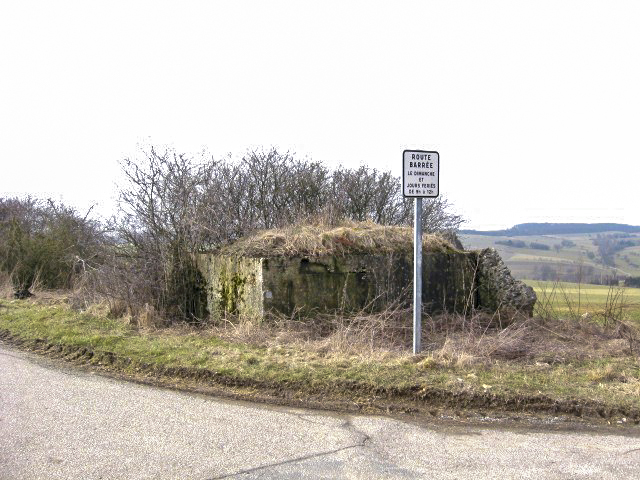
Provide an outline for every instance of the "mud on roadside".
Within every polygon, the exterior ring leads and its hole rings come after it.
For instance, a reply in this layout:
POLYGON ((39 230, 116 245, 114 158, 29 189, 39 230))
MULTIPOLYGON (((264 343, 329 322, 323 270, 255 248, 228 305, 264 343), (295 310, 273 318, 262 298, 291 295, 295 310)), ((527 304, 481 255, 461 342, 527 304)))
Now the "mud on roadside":
POLYGON ((520 421, 538 423, 578 423, 631 426, 640 425, 640 409, 588 400, 557 400, 545 395, 504 395, 491 392, 455 391, 442 388, 413 385, 403 388, 376 387, 355 381, 345 380, 321 387, 297 381, 271 382, 230 376, 208 369, 189 367, 172 367, 142 362, 108 351, 95 351, 89 348, 50 343, 46 339, 24 340, 5 330, 0 330, 0 340, 23 350, 32 352, 101 374, 144 384, 228 398, 279 405, 356 413, 404 415, 432 418, 463 418, 478 421, 520 421))

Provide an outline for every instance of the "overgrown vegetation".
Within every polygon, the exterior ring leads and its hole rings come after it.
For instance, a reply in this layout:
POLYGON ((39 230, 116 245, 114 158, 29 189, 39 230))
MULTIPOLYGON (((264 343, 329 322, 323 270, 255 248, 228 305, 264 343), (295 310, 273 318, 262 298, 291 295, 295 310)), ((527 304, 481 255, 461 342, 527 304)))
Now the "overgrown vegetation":
POLYGON ((468 316, 456 315, 423 316, 423 354, 411 356, 411 312, 397 304, 378 314, 361 313, 350 316, 324 315, 311 319, 271 316, 261 323, 235 319, 197 329, 187 324, 162 329, 144 328, 108 317, 108 309, 96 305, 83 314, 68 308, 64 297, 42 293, 34 300, 0 301, 0 336, 24 342, 32 348, 159 381, 165 378, 195 379, 200 385, 246 386, 250 396, 263 389, 278 398, 312 398, 322 403, 337 399, 363 409, 393 408, 432 412, 442 407, 558 413, 635 422, 640 421, 640 364, 638 360, 638 327, 628 317, 629 310, 623 295, 612 290, 599 313, 583 316, 571 296, 549 289, 537 316, 503 316, 471 312, 468 316))
MULTIPOLYGON (((284 228, 260 231, 221 248, 218 252, 225 255, 259 257, 283 257, 358 254, 387 254, 403 251, 411 252, 413 248, 413 230, 407 227, 378 225, 372 222, 356 222, 350 221, 338 226, 331 227, 321 224, 306 224, 294 225, 284 228)), ((455 248, 441 235, 427 234, 423 236, 423 251, 440 252, 450 251, 455 248)))
MULTIPOLYGON (((37 280, 46 288, 67 288, 78 286, 75 302, 82 309, 96 302, 106 302, 114 315, 125 314, 140 322, 182 322, 202 323, 207 317, 203 280, 192 259, 193 252, 219 248, 262 230, 324 224, 328 229, 337 228, 345 222, 370 222, 389 227, 410 224, 412 217, 412 203, 402 198, 399 177, 367 167, 329 169, 320 162, 300 158, 274 149, 249 151, 239 159, 225 158, 218 160, 149 147, 137 158, 126 158, 121 163, 126 182, 118 186, 119 211, 108 225, 56 202, 13 198, 0 199, 0 270, 10 275, 16 289, 31 288, 37 280)), ((422 220, 426 232, 455 233, 462 221, 443 196, 426 202, 422 220)), ((274 244, 265 244, 264 248, 275 248, 274 244)), ((386 235, 395 235, 391 228, 386 235)))
MULTIPOLYGON (((555 283, 551 288, 537 286, 539 302, 534 318, 513 312, 489 314, 468 310, 465 315, 423 315, 423 355, 409 356, 412 337, 411 314, 400 302, 377 314, 319 315, 312 319, 271 315, 260 323, 230 315, 215 323, 207 323, 203 278, 193 264, 193 252, 213 250, 252 255, 314 255, 411 249, 412 239, 404 225, 412 220, 411 204, 401 197, 398 177, 364 167, 331 171, 321 164, 272 149, 249 152, 238 161, 198 159, 169 150, 160 152, 151 147, 142 158, 122 161, 127 183, 119 187, 120 211, 108 225, 54 201, 0 198, 0 298, 0 331, 4 337, 91 363, 112 365, 131 374, 162 375, 172 372, 234 385, 275 388, 277 395, 319 394, 358 395, 367 405, 381 397, 461 406, 541 410, 580 414, 588 407, 593 415, 610 416, 620 412, 640 421, 639 303, 623 289, 611 287, 596 308, 586 299, 584 287, 555 283), (16 289, 33 288, 36 300, 10 300, 16 289), (45 289, 73 287, 73 293, 52 294, 45 289)), ((444 198, 427 202, 422 223, 427 233, 455 233, 462 220, 444 198)), ((439 236, 425 235, 425 249, 448 251, 456 246, 439 236)), ((575 242, 563 241, 556 250, 576 247, 575 242)))

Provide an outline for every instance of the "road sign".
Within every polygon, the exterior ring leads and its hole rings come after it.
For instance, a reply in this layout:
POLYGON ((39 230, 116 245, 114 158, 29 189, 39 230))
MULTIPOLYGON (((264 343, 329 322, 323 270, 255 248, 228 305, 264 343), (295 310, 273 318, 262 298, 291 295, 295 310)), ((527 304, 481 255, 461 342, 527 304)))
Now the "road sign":
POLYGON ((413 330, 413 354, 419 354, 421 346, 422 288, 422 197, 437 197, 439 193, 439 153, 434 151, 406 150, 403 153, 403 196, 415 198, 414 213, 414 269, 413 292, 414 321, 413 330))
POLYGON ((410 150, 403 151, 403 195, 407 197, 421 198, 424 197, 437 197, 439 194, 439 153, 434 151, 410 150))

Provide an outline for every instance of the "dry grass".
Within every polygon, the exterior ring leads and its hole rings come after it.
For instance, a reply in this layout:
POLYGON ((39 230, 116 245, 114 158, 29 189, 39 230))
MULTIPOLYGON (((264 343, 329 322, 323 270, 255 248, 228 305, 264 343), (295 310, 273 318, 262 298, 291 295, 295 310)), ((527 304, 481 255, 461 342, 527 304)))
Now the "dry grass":
POLYGON ((11 277, 7 272, 0 271, 0 298, 5 299, 9 299, 13 298, 13 295, 15 291, 11 277))
MULTIPOLYGON (((282 229, 261 231, 220 249, 219 254, 238 256, 262 257, 285 256, 283 257, 306 256, 337 255, 367 253, 384 254, 401 251, 413 251, 413 229, 408 227, 383 226, 370 222, 351 222, 337 227, 329 227, 325 225, 297 225, 282 229)), ((423 238, 423 250, 428 251, 450 251, 455 248, 445 239, 437 235, 425 234, 423 238)))
MULTIPOLYGON (((39 279, 39 275, 36 275, 35 279, 28 289, 33 296, 31 298, 34 303, 45 305, 55 305, 67 303, 69 296, 69 292, 62 290, 55 290, 45 289, 39 279)), ((0 299, 14 299, 14 295, 17 290, 12 280, 12 275, 5 272, 0 271, 0 299)))
POLYGON ((89 304, 84 308, 78 302, 75 291, 69 297, 70 306, 75 310, 99 317, 103 317, 120 320, 124 323, 142 330, 156 330, 164 327, 169 324, 164 317, 152 306, 146 303, 134 311, 122 301, 114 300, 108 301, 104 300, 89 304))
POLYGON ((616 286, 596 285, 562 282, 558 281, 552 282, 546 282, 525 280, 525 282, 534 288, 538 298, 535 309, 535 313, 543 318, 556 317, 566 317, 575 318, 579 316, 598 317, 603 321, 622 319, 640 322, 640 289, 616 286))
POLYGON ((127 302, 123 299, 97 292, 86 276, 79 279, 74 288, 68 295, 68 303, 72 309, 93 315, 122 320, 126 324, 145 330, 153 330, 164 327, 169 323, 166 318, 162 316, 158 310, 148 303, 127 302))
POLYGON ((543 322, 567 322, 585 327, 602 329, 617 338, 625 340, 631 353, 640 353, 640 326, 637 315, 638 307, 637 303, 629 301, 629 297, 634 298, 634 294, 628 296, 626 288, 617 286, 604 287, 584 286, 577 284, 577 296, 576 289, 561 282, 556 282, 549 288, 540 285, 536 290, 538 298, 535 310, 537 316, 543 322), (602 298, 596 305, 590 304, 586 295, 584 299, 581 298, 580 290, 598 288, 602 298), (581 307, 588 309, 583 314, 581 307), (604 296, 601 292, 605 292, 604 296))
MULTIPOLYGON (((435 316, 424 315, 422 336, 423 352, 419 359, 432 365, 462 368, 474 365, 489 365, 499 362, 545 365, 564 364, 571 361, 633 355, 628 338, 615 328, 590 319, 564 319, 544 320, 516 314, 501 326, 494 315, 477 312, 469 316, 447 314, 435 316)), ((360 313, 349 317, 339 315, 325 315, 312 320, 273 316, 261 323, 233 319, 211 328, 213 335, 229 341, 267 348, 294 348, 331 356, 354 356, 372 358, 407 357, 411 351, 412 339, 412 311, 405 308, 392 308, 377 314, 360 313)))
MULTIPOLYGON (((625 321, 621 297, 612 294, 604 309, 608 315, 561 315, 556 306, 552 313, 548 299, 549 295, 558 295, 562 292, 550 292, 541 299, 548 315, 531 317, 514 312, 508 318, 498 313, 492 315, 476 311, 466 315, 457 314, 423 315, 423 330, 422 335, 423 353, 420 359, 431 365, 462 368, 474 365, 488 365, 503 362, 544 366, 562 364, 573 361, 634 355, 638 353, 637 340, 640 336, 639 328, 625 321)), ((253 319, 229 317, 215 325, 201 326, 182 325, 161 329, 170 335, 188 332, 209 334, 229 342, 267 349, 290 348, 322 356, 371 358, 410 357, 413 333, 412 310, 400 304, 392 305, 382 312, 372 314, 364 310, 353 315, 335 314, 316 315, 312 318, 304 318, 295 314, 288 316, 272 314, 263 319, 253 319)), ((125 322, 143 330, 155 330, 167 324, 149 305, 134 313, 122 303, 102 302, 81 310, 111 318, 122 318, 125 322)), ((343 233, 345 226, 334 230, 343 233)))
POLYGON ((358 313, 347 316, 340 314, 319 314, 312 318, 293 314, 289 316, 273 313, 268 315, 260 321, 239 317, 228 317, 218 324, 206 328, 213 334, 228 341, 269 348, 281 346, 294 346, 322 353, 336 353, 354 355, 367 355, 384 353, 404 354, 412 339, 411 310, 398 304, 389 307, 385 311, 373 314, 364 310, 358 313))
MULTIPOLYGON (((619 362, 636 361, 635 339, 640 337, 637 327, 612 314, 606 318, 599 316, 566 316, 530 317, 514 313, 508 318, 475 311, 465 316, 459 314, 423 315, 422 355, 411 356, 412 335, 412 310, 399 304, 389 307, 385 311, 373 314, 364 311, 351 315, 319 315, 313 318, 297 316, 269 315, 265 319, 227 318, 215 325, 195 326, 186 324, 166 328, 157 314, 149 305, 135 313, 108 302, 91 305, 82 311, 101 317, 121 317, 121 323, 133 326, 135 331, 164 338, 186 339, 191 338, 214 338, 232 345, 241 345, 259 357, 284 360, 300 368, 311 368, 315 365, 357 365, 374 363, 423 371, 498 372, 494 375, 523 373, 523 383, 529 370, 546 373, 566 368, 568 373, 577 365, 591 365, 582 371, 583 381, 609 390, 615 387, 616 392, 637 396, 640 391, 640 382, 633 373, 626 374, 615 369, 619 362)), ((64 295, 38 291, 34 302, 60 302, 64 295)), ((617 297, 612 296, 611 312, 625 312, 619 306, 617 297)))
POLYGON ((294 317, 270 317, 261 322, 229 318, 218 325, 197 327, 187 324, 158 329, 134 327, 127 321, 75 312, 66 305, 57 307, 38 306, 35 299, 0 301, 0 326, 15 336, 27 339, 45 339, 52 344, 69 344, 153 365, 204 369, 244 382, 283 386, 294 385, 297 393, 308 386, 315 392, 320 388, 352 394, 355 387, 360 385, 367 393, 374 387, 389 392, 436 388, 466 400, 489 392, 519 400, 542 395, 573 406, 576 398, 587 402, 598 401, 612 408, 635 408, 640 400, 640 374, 637 357, 630 355, 629 344, 612 325, 588 319, 546 319, 517 316, 501 324, 495 316, 477 313, 464 317, 460 315, 424 316, 423 354, 411 356, 412 318, 410 309, 390 309, 379 314, 360 314, 349 316, 323 316, 311 320, 294 317))
POLYGON ((435 337, 433 348, 434 355, 443 352, 454 360, 458 357, 473 357, 476 363, 486 363, 496 361, 505 361, 527 363, 551 364, 566 363, 571 361, 615 356, 626 356, 633 353, 629 347, 629 342, 614 329, 585 320, 557 320, 550 322, 543 322, 539 319, 522 317, 505 328, 490 328, 482 332, 469 330, 449 333, 443 336, 435 337))
POLYGON ((155 308, 147 303, 145 303, 138 313, 136 317, 137 321, 137 327, 145 329, 154 329, 162 326, 164 322, 160 315, 159 316, 155 308))

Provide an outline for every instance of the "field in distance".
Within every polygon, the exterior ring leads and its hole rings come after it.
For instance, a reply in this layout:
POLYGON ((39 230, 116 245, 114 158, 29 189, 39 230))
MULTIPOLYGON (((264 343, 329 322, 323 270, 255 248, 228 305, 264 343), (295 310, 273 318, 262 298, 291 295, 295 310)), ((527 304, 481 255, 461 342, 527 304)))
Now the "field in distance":
POLYGON ((580 316, 585 314, 595 317, 606 315, 617 316, 623 319, 632 320, 640 324, 640 288, 623 288, 616 286, 598 285, 563 282, 555 282, 525 279, 525 283, 534 288, 538 299, 535 312, 543 318, 550 311, 561 316, 571 315, 580 316))
MULTIPOLYGON (((459 237, 466 249, 479 249, 491 247, 497 250, 516 278, 551 281, 559 279, 563 281, 587 283, 606 283, 609 278, 640 277, 640 226, 638 232, 612 231, 573 233, 554 233, 514 235, 509 232, 462 232, 459 237)), ((554 232, 548 226, 539 231, 554 232)))

